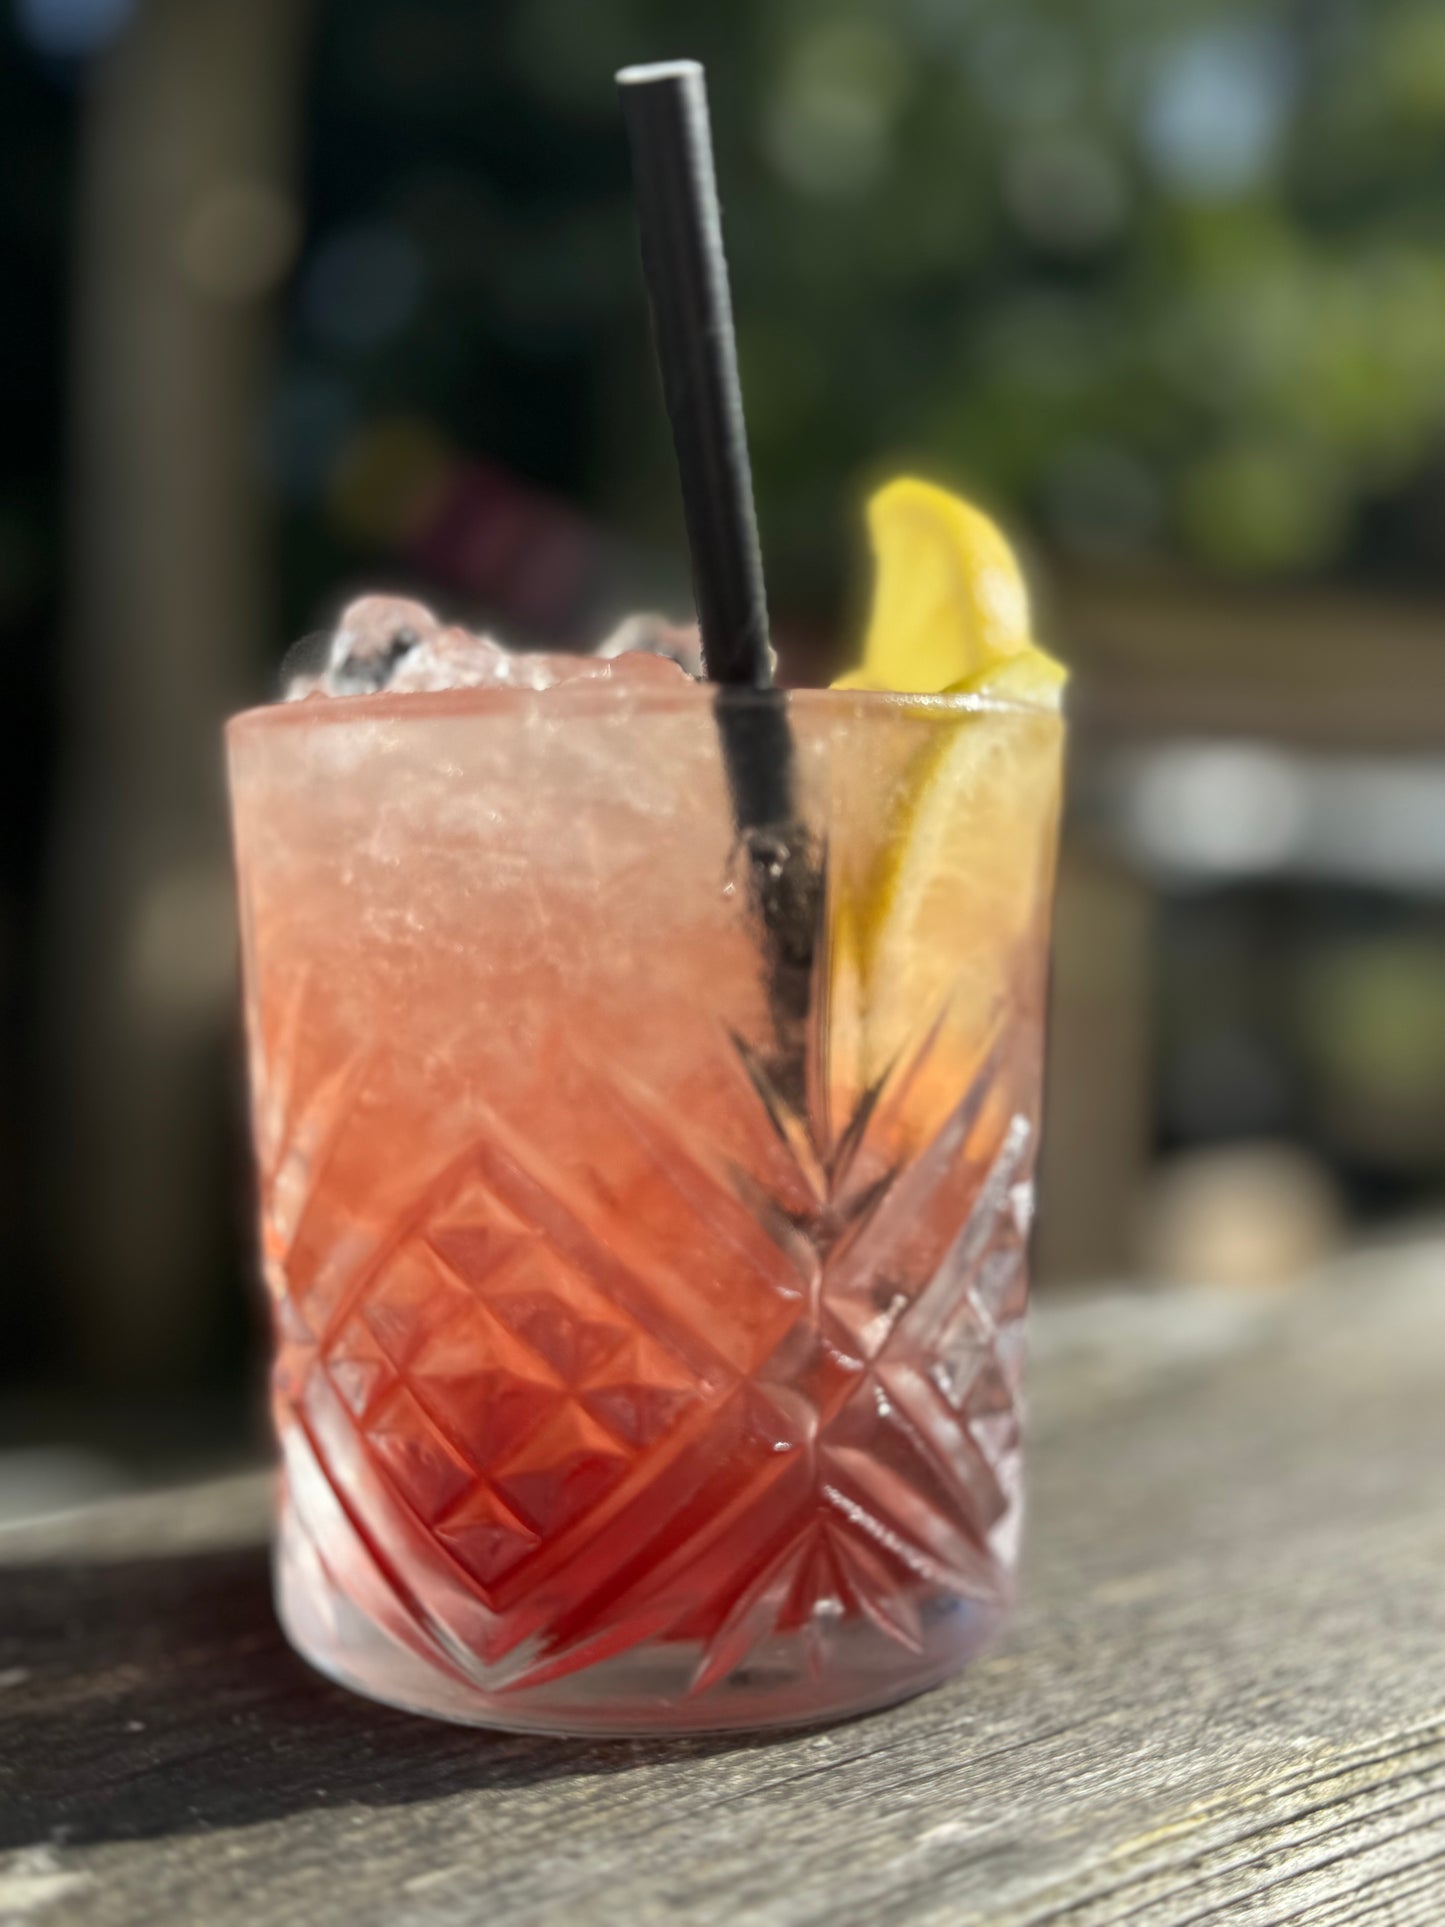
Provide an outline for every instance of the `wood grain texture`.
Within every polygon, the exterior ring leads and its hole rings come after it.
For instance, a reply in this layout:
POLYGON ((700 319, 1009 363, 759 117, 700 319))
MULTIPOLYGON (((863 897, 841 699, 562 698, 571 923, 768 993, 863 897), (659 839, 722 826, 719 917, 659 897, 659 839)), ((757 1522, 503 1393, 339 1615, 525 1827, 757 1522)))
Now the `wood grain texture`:
POLYGON ((723 1742, 581 1744, 494 1735, 414 1721, 333 1690, 287 1654, 268 1609, 263 1479, 124 1503, 0 1537, 0 1922, 152 1923, 463 1923, 849 1923, 1009 1927, 1176 1927, 1213 1920, 1239 1927, 1437 1927, 1445 1918, 1445 1251, 1421 1247, 1357 1260, 1320 1288, 1270 1303, 1199 1297, 1093 1299, 1046 1311, 1036 1324, 1031 1552, 1024 1605, 1006 1642, 953 1685, 893 1712, 816 1734, 723 1742))

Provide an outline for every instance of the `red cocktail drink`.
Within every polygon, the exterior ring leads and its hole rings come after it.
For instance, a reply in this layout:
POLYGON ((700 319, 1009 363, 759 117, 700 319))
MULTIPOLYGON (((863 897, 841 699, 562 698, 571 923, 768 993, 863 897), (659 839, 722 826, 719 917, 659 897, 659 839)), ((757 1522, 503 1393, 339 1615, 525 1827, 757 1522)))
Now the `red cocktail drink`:
POLYGON ((451 1717, 520 1728, 615 1732, 756 1726, 834 1716, 903 1697, 954 1670, 996 1626, 1010 1595, 1019 1524, 1018 1390, 1042 1040, 1044 963, 1061 749, 1058 713, 1022 702, 807 692, 788 697, 798 821, 818 868, 805 1000, 790 1034, 780 1031, 769 948, 723 765, 712 692, 657 663, 545 688, 481 688, 276 705, 237 718, 229 731, 266 1276, 278 1345, 272 1396, 285 1469, 277 1586, 289 1635, 324 1670, 379 1697, 451 1717))

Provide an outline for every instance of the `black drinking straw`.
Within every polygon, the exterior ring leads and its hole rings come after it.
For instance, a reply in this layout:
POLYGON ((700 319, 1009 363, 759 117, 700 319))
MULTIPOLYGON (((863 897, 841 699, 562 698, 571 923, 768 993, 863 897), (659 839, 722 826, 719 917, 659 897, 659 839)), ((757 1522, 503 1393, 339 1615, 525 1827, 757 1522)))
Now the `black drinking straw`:
POLYGON ((770 1000, 780 1050, 774 1070, 790 1101, 802 1101, 804 1024, 808 1013, 819 885, 816 862, 794 803, 793 742, 783 699, 772 691, 773 658, 751 480, 703 68, 694 61, 624 68, 617 77, 631 150, 642 252, 664 392, 676 450, 706 674, 716 684, 718 725, 737 829, 749 859, 752 887, 768 943, 770 1000))

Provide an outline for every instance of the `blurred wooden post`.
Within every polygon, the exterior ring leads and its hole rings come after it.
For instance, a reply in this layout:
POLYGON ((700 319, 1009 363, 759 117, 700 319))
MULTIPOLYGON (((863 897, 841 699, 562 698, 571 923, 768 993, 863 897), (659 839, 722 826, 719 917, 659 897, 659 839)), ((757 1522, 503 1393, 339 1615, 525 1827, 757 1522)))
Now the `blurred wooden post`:
POLYGON ((1042 1283, 1073 1282, 1126 1275, 1132 1270, 1138 1211, 1152 1145, 1151 993, 1153 939, 1151 896, 1142 882, 1074 838, 1066 838, 1061 857, 1057 900, 1046 1106, 1039 1186, 1040 1212, 1034 1266, 1042 1283))
POLYGON ((218 734, 224 713, 256 690, 271 613, 271 551, 258 475, 269 335, 268 301, 287 269, 298 231, 294 183, 302 73, 312 6, 304 0, 141 0, 134 21, 92 77, 83 145, 74 290, 72 596, 50 982, 50 1061, 58 1068, 48 1116, 53 1242, 75 1345, 96 1376, 127 1384, 185 1382, 213 1337, 225 1234, 224 1071, 235 968, 218 734))

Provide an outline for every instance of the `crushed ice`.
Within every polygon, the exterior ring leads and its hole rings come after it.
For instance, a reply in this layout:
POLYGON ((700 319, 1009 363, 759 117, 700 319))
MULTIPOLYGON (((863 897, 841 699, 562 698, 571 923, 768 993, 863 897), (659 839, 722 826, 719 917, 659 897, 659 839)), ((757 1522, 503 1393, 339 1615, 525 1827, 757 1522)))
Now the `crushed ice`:
POLYGON ((631 616, 590 655, 513 652, 487 636, 442 623, 426 605, 400 597, 369 595, 350 603, 332 633, 308 649, 309 667, 293 661, 291 673, 283 671, 285 700, 366 694, 431 692, 483 687, 546 689, 575 680, 675 682, 679 675, 696 677, 702 669, 696 630, 673 627, 655 616, 631 616))

